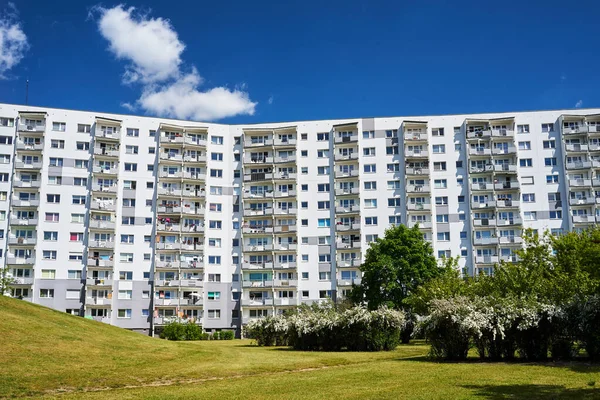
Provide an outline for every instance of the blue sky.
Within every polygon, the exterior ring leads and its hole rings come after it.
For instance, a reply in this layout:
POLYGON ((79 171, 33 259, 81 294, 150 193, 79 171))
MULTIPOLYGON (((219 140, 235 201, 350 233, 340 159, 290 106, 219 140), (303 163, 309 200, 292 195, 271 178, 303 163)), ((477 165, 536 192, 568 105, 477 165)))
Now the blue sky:
POLYGON ((0 102, 24 103, 25 80, 30 79, 29 104, 90 110, 210 119, 233 123, 398 115, 414 115, 585 107, 600 106, 600 38, 597 25, 600 1, 533 1, 471 2, 449 1, 241 1, 191 2, 141 1, 127 2, 118 14, 114 4, 78 1, 13 1, 19 15, 5 2, 0 4, 5 27, 17 24, 27 38, 27 48, 19 62, 6 69, 0 82, 0 102), (159 25, 156 41, 139 30, 145 21, 159 25), (124 29, 117 19, 126 17, 130 28, 124 29), (184 92, 185 105, 176 98, 184 92))

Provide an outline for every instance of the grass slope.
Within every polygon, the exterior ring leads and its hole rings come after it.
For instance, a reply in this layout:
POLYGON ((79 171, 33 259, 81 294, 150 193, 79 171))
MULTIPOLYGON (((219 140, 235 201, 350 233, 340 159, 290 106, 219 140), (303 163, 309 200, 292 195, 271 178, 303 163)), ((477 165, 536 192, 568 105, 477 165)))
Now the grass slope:
POLYGON ((0 397, 55 397, 61 399, 132 399, 136 398, 165 399, 213 398, 280 399, 363 398, 396 399, 564 399, 600 399, 600 367, 581 364, 522 364, 469 362, 458 364, 429 362, 424 357, 428 347, 420 344, 399 347, 396 351, 384 353, 338 353, 300 352, 277 348, 260 348, 249 345, 250 341, 206 342, 167 342, 0 296, 0 361, 0 397))

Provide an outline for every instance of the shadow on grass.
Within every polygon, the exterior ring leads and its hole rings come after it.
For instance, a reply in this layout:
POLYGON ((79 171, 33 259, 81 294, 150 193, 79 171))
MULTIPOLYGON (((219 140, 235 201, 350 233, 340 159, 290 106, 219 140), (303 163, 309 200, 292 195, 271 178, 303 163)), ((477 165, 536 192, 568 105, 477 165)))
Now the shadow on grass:
POLYGON ((463 385, 462 387, 473 391, 474 396, 486 399, 493 400, 526 399, 600 399, 600 389, 592 388, 582 388, 572 389, 557 385, 545 385, 520 384, 516 385, 484 385, 480 386, 476 385, 463 385))

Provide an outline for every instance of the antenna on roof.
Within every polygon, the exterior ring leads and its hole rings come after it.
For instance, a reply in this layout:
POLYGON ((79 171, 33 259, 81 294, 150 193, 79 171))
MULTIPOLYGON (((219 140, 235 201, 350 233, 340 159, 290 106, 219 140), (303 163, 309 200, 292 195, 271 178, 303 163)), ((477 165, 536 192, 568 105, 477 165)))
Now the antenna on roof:
POLYGON ((26 85, 26 94, 25 105, 28 105, 28 95, 29 85, 29 81, 27 78, 26 85))

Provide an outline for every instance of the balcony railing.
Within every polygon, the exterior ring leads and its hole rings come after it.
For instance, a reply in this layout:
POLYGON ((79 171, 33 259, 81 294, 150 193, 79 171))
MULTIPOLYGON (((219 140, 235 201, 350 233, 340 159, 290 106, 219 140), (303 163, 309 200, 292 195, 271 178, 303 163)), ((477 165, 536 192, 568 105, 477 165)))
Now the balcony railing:
POLYGON ((431 203, 408 203, 407 205, 407 209, 410 211, 426 211, 431 210, 431 203))
POLYGON ((592 165, 591 161, 581 161, 579 162, 567 162, 566 165, 567 170, 582 169, 587 169, 592 167, 592 165))
POLYGON ((27 226, 36 226, 38 223, 38 219, 36 218, 27 219, 19 218, 11 216, 10 219, 10 224, 12 225, 27 226))
POLYGON ((476 237, 473 239, 474 245, 487 245, 498 244, 499 241, 497 237, 480 237, 478 238, 476 237))
POLYGON ((40 188, 41 186, 41 180, 37 180, 23 181, 19 179, 15 179, 13 182, 13 186, 15 187, 22 188, 40 188))
POLYGON ((353 134, 349 136, 345 136, 341 137, 337 136, 334 138, 334 144, 341 144, 358 142, 358 134, 353 134))
POLYGON ((499 262, 499 258, 498 255, 487 255, 483 256, 476 256, 474 261, 478 264, 495 264, 499 262))
POLYGON ((406 191, 409 193, 429 193, 430 191, 430 186, 428 185, 420 185, 409 184, 407 187, 406 191))
POLYGON ((271 280, 260 281, 248 280, 243 280, 241 285, 245 288, 256 288, 273 287, 273 281, 271 280))
POLYGON ((18 126, 18 131, 27 132, 36 132, 40 133, 45 131, 45 124, 39 124, 41 125, 33 124, 27 124, 19 122, 17 128, 18 126))
POLYGON ((573 187, 588 187, 592 186, 592 180, 590 179, 570 179, 569 181, 569 185, 573 187))
POLYGON ((337 196, 346 195, 357 195, 360 193, 360 189, 358 187, 354 187, 352 188, 346 188, 340 189, 342 188, 337 188, 335 189, 335 193, 337 196))
POLYGON ((114 249, 115 245, 115 243, 111 241, 102 241, 92 240, 88 242, 88 247, 91 248, 97 248, 114 249))
POLYGON ((426 132, 416 133, 410 132, 404 134, 404 139, 406 142, 417 141, 427 141, 428 139, 428 135, 426 132))

